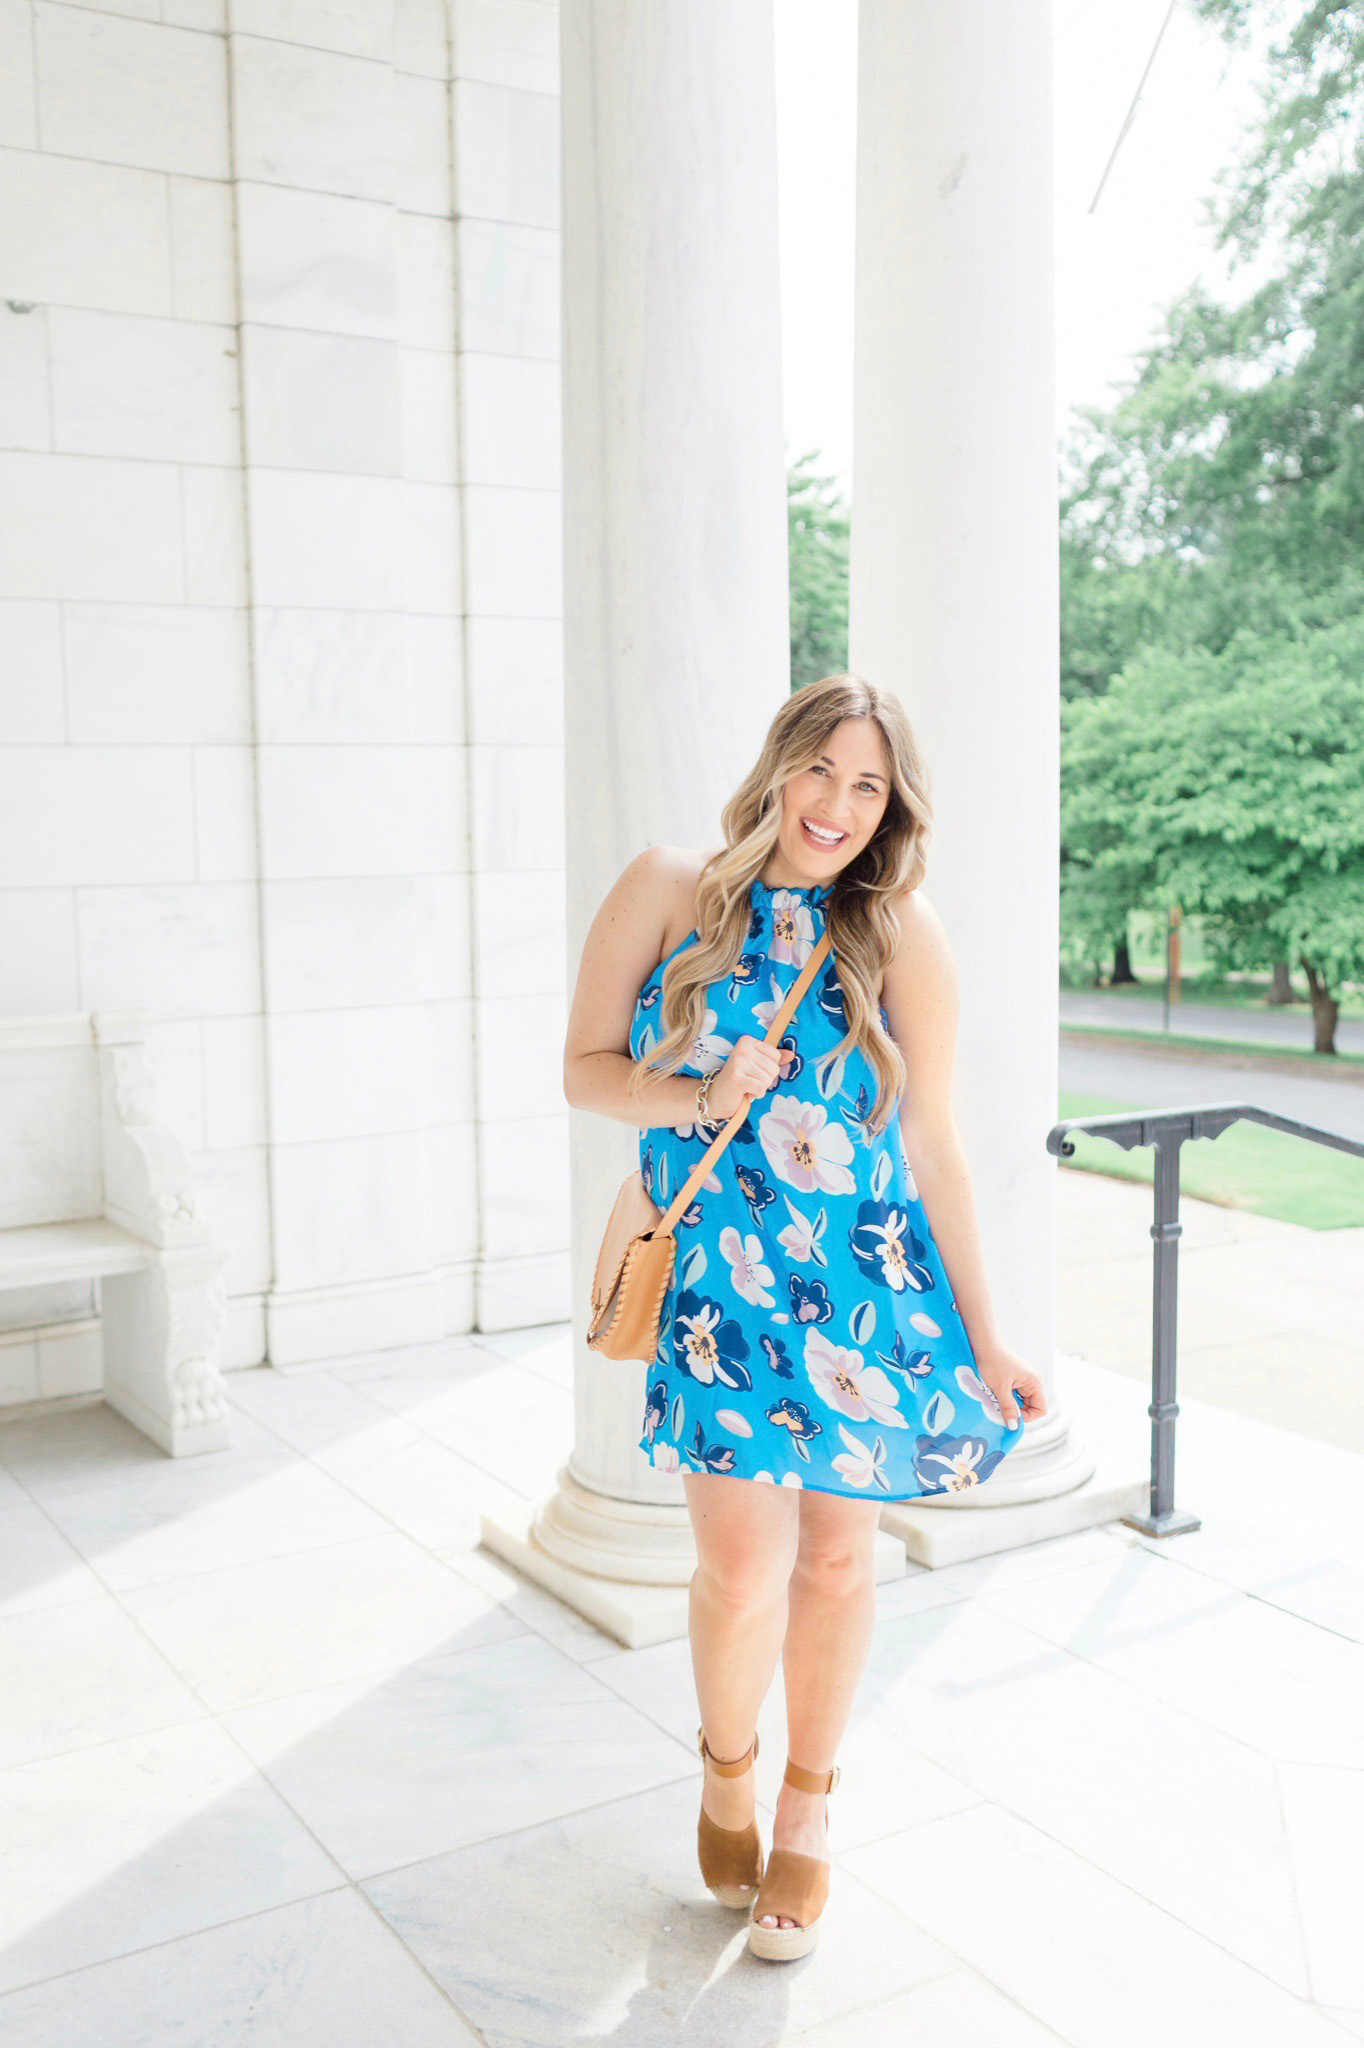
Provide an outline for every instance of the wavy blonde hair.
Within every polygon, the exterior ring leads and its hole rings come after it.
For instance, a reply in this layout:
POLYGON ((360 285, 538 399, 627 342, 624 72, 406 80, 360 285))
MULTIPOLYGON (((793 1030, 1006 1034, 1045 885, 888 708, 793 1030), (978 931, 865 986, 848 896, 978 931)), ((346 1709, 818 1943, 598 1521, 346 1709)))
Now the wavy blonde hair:
POLYGON ((663 1035, 647 1060, 633 1063, 627 1091, 635 1091, 645 1076, 675 1073, 689 1055, 702 1030, 709 986, 734 972, 750 932, 750 891, 778 841, 785 784, 817 761, 837 724, 851 717, 875 723, 885 743, 891 786, 885 810, 871 841, 836 877, 824 907, 849 1027, 837 1052, 860 1046, 877 1077, 877 1093, 867 1126, 879 1134, 889 1123, 905 1081, 904 1058, 881 1024, 876 995, 877 975, 893 958, 901 928, 892 900, 921 884, 933 816, 927 773, 905 711, 896 696, 853 673, 830 675, 793 692, 774 716, 756 763, 722 810, 725 847, 706 862, 696 885, 696 945, 686 947, 667 964, 662 983, 661 1018, 663 1035))

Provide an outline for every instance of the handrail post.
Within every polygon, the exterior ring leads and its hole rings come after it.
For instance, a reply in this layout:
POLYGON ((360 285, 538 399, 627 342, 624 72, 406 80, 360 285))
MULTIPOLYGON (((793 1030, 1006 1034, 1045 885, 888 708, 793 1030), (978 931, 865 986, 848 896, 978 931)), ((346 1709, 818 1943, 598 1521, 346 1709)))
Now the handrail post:
POLYGON ((1127 1150, 1150 1145, 1154 1151, 1154 1218, 1150 1233, 1154 1241, 1151 1431, 1150 1514, 1124 1517, 1125 1524, 1150 1535, 1163 1536, 1199 1529, 1200 1517, 1174 1509, 1177 1342, 1177 1272, 1181 1147, 1186 1140, 1213 1139, 1242 1119, 1364 1159, 1364 1142, 1249 1103, 1230 1101, 1185 1108, 1127 1112, 1066 1119, 1050 1128, 1046 1141, 1048 1151, 1062 1160, 1075 1154, 1074 1132, 1093 1133, 1127 1150))
POLYGON ((1155 1246, 1153 1265, 1152 1398, 1147 1411, 1151 1419, 1151 1474, 1149 1515, 1124 1517, 1127 1525, 1159 1537, 1200 1528, 1200 1517, 1174 1508, 1174 1473, 1176 1429, 1178 1242, 1183 1230, 1179 1217, 1180 1167, 1184 1130, 1168 1127, 1158 1130, 1154 1139, 1154 1216, 1150 1230, 1155 1246))

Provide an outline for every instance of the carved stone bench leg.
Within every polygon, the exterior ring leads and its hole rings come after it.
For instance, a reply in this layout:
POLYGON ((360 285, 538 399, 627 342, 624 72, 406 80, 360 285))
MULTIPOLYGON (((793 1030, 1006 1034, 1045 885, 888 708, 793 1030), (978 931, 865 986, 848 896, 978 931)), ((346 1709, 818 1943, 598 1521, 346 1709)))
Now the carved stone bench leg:
POLYGON ((101 1281, 105 1401, 173 1457, 226 1448, 230 1440, 230 1413, 219 1364, 226 1303, 223 1270, 227 1254, 211 1245, 149 1251, 146 1270, 101 1281))

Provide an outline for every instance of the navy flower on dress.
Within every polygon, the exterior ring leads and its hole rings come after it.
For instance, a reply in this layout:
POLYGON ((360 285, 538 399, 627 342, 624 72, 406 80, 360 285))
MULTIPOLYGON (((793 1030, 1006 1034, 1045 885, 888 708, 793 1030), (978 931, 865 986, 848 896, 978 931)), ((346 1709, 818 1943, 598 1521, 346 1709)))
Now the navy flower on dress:
POLYGON ((646 1435, 651 1445, 657 1431, 667 1420, 669 1403, 666 1383, 660 1379, 650 1387, 647 1394, 644 1423, 646 1435))
POLYGON ((751 1353, 738 1321, 726 1316, 721 1304, 686 1288, 679 1296, 675 1313, 673 1336, 675 1352, 680 1369, 703 1385, 721 1384, 734 1389, 752 1389, 752 1376, 744 1362, 751 1353))
POLYGON ((767 1362, 774 1373, 783 1378, 790 1379, 794 1377, 794 1365, 780 1338, 767 1331, 760 1336, 760 1345, 767 1358, 767 1362))
POLYGON ((823 1426, 812 1417, 808 1406, 789 1397, 784 1397, 765 1411, 766 1419, 789 1432, 795 1449, 802 1459, 809 1463, 810 1457, 809 1443, 823 1432, 823 1426))
POLYGON ((984 1438, 965 1435, 956 1438, 921 1436, 917 1439, 914 1462, 925 1492, 962 1492, 982 1483, 996 1467, 1004 1455, 1003 1447, 992 1448, 984 1438))
POLYGON ((910 1288, 917 1292, 931 1291, 935 1282, 926 1262, 926 1248, 912 1228, 907 1207, 880 1201, 861 1201, 856 1221, 849 1233, 850 1248, 873 1282, 901 1293, 910 1288))
POLYGON ((735 1162, 735 1178, 756 1220, 761 1219, 761 1212, 777 1200, 777 1191, 767 1180, 763 1170, 753 1163, 741 1159, 735 1162))
POLYGON ((792 1273, 787 1277, 794 1319, 801 1323, 825 1323, 833 1317, 834 1309, 828 1288, 820 1281, 813 1279, 807 1281, 798 1274, 792 1273))
POLYGON ((881 1362, 891 1370, 903 1373, 912 1380, 926 1380, 934 1371, 934 1361, 932 1353, 921 1347, 910 1349, 901 1333, 897 1332, 890 1353, 878 1350, 877 1355, 881 1362))
POLYGON ((715 1473, 723 1474, 734 1470, 735 1452, 732 1446, 706 1442, 702 1426, 698 1421, 692 1447, 687 1454, 701 1469, 715 1473))

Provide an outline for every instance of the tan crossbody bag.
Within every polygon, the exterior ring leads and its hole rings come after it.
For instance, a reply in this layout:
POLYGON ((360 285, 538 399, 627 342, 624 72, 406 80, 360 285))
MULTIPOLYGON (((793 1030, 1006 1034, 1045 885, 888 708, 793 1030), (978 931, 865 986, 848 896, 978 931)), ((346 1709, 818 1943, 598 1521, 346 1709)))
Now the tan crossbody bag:
MULTIPOLYGON (((664 1213, 652 1199, 637 1169, 622 1184, 609 1217, 594 1271, 588 1346, 611 1358, 651 1362, 655 1356, 664 1303, 673 1279, 676 1251, 675 1225, 698 1188, 747 1115, 754 1097, 747 1095, 702 1156, 664 1213)), ((827 927, 763 1036, 766 1044, 779 1039, 831 947, 827 927)))

